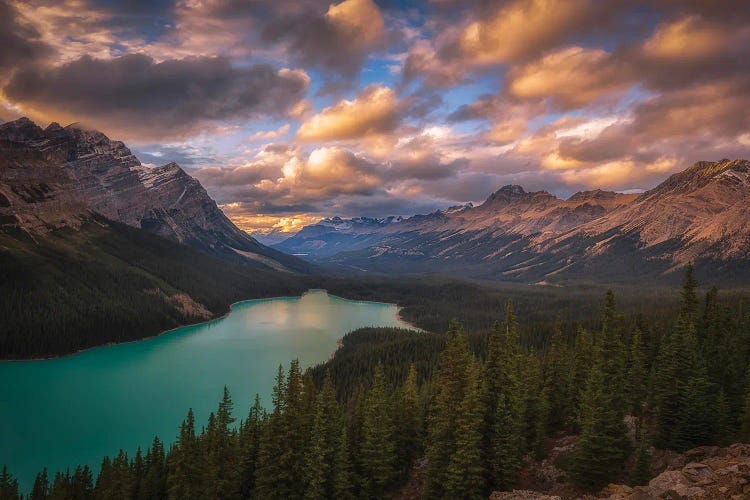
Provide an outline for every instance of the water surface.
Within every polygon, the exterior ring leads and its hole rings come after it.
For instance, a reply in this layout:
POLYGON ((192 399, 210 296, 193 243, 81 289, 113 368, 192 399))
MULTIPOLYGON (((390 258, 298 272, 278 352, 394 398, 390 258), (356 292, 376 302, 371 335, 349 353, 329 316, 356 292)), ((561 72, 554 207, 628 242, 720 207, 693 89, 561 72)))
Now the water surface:
POLYGON ((101 347, 60 359, 0 363, 0 467, 5 463, 18 479, 23 491, 29 491, 36 472, 45 466, 52 471, 87 463, 97 472, 102 456, 115 454, 121 447, 132 454, 138 445, 146 449, 155 434, 170 444, 174 439, 179 425, 190 406, 194 409, 199 428, 218 404, 224 384, 230 388, 235 404, 235 417, 244 418, 255 394, 259 392, 265 406, 269 406, 271 389, 278 365, 298 357, 303 367, 326 360, 336 348, 336 341, 349 331, 366 326, 408 326, 398 318, 397 306, 390 304, 348 301, 317 290, 298 297, 246 301, 235 305, 226 317, 209 323, 181 328, 151 339, 125 344, 101 347))

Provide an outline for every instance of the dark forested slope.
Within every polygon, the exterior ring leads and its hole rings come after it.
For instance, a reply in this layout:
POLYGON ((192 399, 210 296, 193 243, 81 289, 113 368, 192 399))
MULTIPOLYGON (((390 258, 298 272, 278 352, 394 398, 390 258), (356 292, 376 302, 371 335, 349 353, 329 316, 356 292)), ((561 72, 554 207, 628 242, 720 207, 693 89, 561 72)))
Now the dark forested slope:
POLYGON ((63 354, 106 343, 140 339, 183 324, 205 320, 227 312, 230 303, 243 299, 300 293, 306 288, 297 275, 230 264, 197 250, 122 224, 95 216, 77 229, 62 228, 43 235, 33 236, 26 232, 8 230, 0 233, 0 298, 0 358, 42 357, 63 354))

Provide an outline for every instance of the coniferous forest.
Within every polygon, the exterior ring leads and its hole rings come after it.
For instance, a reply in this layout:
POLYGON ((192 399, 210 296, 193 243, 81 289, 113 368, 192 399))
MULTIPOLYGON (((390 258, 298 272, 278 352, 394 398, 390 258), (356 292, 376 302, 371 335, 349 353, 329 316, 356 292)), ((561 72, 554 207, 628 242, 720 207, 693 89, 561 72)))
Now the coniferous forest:
POLYGON ((548 336, 530 335, 509 301, 491 332, 468 333, 459 322, 451 322, 445 334, 378 328, 363 329, 347 335, 333 360, 304 371, 297 360, 278 370, 271 405, 265 409, 258 397, 251 408, 234 408, 228 389, 207 422, 197 422, 189 409, 171 447, 156 437, 148 449, 104 458, 96 471, 86 466, 64 471, 40 470, 31 492, 20 492, 11 472, 4 467, 0 476, 0 498, 61 499, 108 499, 383 498, 417 477, 427 498, 485 498, 490 491, 513 489, 525 461, 544 458, 549 438, 564 433, 579 436, 566 470, 582 491, 594 491, 615 480, 641 485, 649 480, 650 446, 681 452, 704 444, 723 444, 750 437, 750 387, 748 373, 750 354, 750 317, 740 303, 725 303, 715 288, 701 295, 688 266, 677 310, 663 315, 666 321, 652 321, 622 312, 613 291, 603 297, 598 318, 574 330, 559 318, 548 323, 548 336))

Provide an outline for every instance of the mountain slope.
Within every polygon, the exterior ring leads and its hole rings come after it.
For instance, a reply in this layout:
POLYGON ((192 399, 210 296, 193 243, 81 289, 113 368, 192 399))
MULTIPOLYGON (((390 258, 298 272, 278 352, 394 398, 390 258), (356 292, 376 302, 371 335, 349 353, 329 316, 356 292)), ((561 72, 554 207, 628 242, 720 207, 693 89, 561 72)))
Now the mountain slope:
POLYGON ((256 267, 280 270, 307 272, 310 264, 262 245, 238 228, 225 216, 198 181, 187 174, 175 163, 153 168, 142 165, 122 142, 112 141, 103 134, 73 125, 64 128, 55 123, 43 130, 25 117, 0 125, 0 228, 17 227, 33 235, 64 227, 77 228, 94 214, 150 232, 178 243, 186 244, 228 260, 256 267))
POLYGON ((0 335, 0 359, 55 356, 107 343, 130 341, 152 336, 167 329, 212 318, 227 312, 231 303, 240 300, 272 296, 297 295, 309 287, 301 275, 264 270, 227 262, 188 246, 178 244, 145 231, 95 215, 76 226, 51 229, 43 234, 34 234, 15 228, 0 232, 0 335))
POLYGON ((655 188, 640 195, 615 193, 598 190, 577 193, 564 201, 544 191, 528 193, 519 186, 506 186, 492 194, 478 207, 456 208, 401 220, 392 224, 368 226, 366 230, 355 225, 342 232, 347 235, 346 245, 331 244, 330 231, 318 234, 319 225, 309 226, 279 246, 284 249, 290 242, 301 241, 314 260, 339 268, 386 272, 450 272, 473 277, 530 282, 559 282, 569 280, 607 281, 632 281, 637 280, 672 281, 675 270, 694 260, 699 275, 740 283, 750 275, 750 163, 744 160, 724 160, 717 162, 701 162, 670 178, 655 188), (315 244, 323 239, 322 252, 315 244))

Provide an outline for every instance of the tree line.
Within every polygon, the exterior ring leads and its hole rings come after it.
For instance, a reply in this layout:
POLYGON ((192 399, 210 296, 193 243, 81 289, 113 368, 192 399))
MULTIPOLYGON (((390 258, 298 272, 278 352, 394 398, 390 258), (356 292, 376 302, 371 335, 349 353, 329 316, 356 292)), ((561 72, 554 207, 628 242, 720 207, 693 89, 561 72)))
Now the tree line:
MULTIPOLYGON (((264 409, 259 399, 238 422, 228 389, 205 425, 199 429, 190 410, 169 449, 157 438, 148 450, 130 457, 124 452, 103 461, 96 476, 88 467, 58 473, 39 472, 30 499, 194 499, 264 499, 381 498, 401 487, 418 468, 423 477, 425 498, 485 498, 491 490, 512 490, 526 461, 545 457, 550 438, 562 432, 579 436, 565 469, 582 490, 595 491, 613 480, 641 484, 649 479, 649 447, 684 451, 696 446, 750 438, 750 387, 747 378, 750 356, 750 320, 741 305, 723 306, 715 288, 699 298, 691 267, 687 268, 678 310, 663 322, 629 318, 619 311, 614 293, 607 292, 596 328, 579 328, 571 333, 560 320, 550 323, 546 341, 540 344, 522 333, 512 302, 508 302, 504 316, 489 333, 467 334, 459 323, 453 321, 444 335, 371 328, 346 336, 342 350, 327 364, 303 371, 296 360, 277 373, 271 408, 264 409), (635 439, 630 438, 625 416, 633 416, 635 439)), ((18 499, 17 484, 5 468, 0 478, 0 499, 18 499)))

